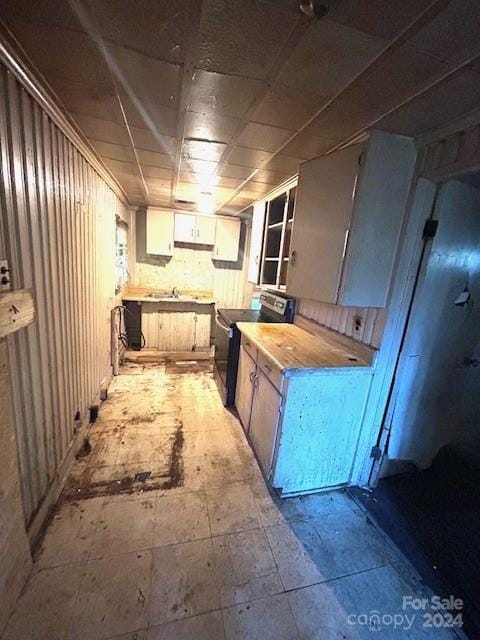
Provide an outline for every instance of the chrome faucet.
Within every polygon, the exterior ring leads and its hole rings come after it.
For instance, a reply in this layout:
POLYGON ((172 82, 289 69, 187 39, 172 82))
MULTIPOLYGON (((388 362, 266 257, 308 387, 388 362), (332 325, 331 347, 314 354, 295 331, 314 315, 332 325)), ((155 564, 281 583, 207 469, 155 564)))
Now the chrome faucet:
POLYGON ((179 298, 180 294, 180 293, 177 288, 178 287, 173 287, 171 293, 172 297, 177 298, 179 298))

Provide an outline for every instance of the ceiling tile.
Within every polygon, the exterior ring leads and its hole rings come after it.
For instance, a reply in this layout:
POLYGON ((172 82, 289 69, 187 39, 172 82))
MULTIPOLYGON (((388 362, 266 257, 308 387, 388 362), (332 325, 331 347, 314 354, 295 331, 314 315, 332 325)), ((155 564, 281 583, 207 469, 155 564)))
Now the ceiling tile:
POLYGON ((234 216, 238 214, 242 209, 243 207, 239 205, 233 205, 229 203, 221 208, 216 212, 220 215, 234 216))
POLYGON ((146 178, 145 180, 147 187, 149 191, 158 195, 160 194, 169 196, 171 191, 171 182, 168 180, 160 180, 156 179, 146 178))
POLYGON ((247 167, 258 168, 263 163, 270 159, 273 155, 269 152, 240 146, 235 146, 228 157, 228 161, 232 163, 247 167))
POLYGON ((190 111, 185 114, 185 137, 199 138, 207 140, 223 142, 227 143, 230 142, 234 134, 239 128, 242 121, 238 119, 221 115, 215 112, 201 113, 190 111))
POLYGON ((164 168, 160 167, 154 167, 146 165, 141 165, 141 169, 143 174, 145 178, 153 178, 167 180, 171 180, 173 176, 173 169, 164 168))
POLYGON ((85 34, 73 31, 64 31, 58 28, 47 27, 40 23, 30 24, 14 21, 9 21, 8 25, 21 43, 23 47, 39 69, 47 78, 51 75, 85 83, 112 88, 111 76, 108 67, 92 40, 85 34))
POLYGON ((105 38, 158 59, 166 60, 177 63, 183 63, 185 55, 185 44, 188 21, 192 19, 189 0, 175 0, 175 2, 158 2, 158 0, 137 0, 133 2, 126 2, 122 0, 88 0, 88 12, 95 25, 105 38))
POLYGON ((247 147, 273 152, 277 150, 287 139, 293 135, 292 131, 253 122, 249 122, 235 141, 240 145, 247 147))
POLYGON ((280 154, 278 154, 271 159, 265 167, 266 170, 270 170, 282 172, 287 174, 292 175, 298 172, 298 168, 300 163, 301 163, 301 159, 288 156, 280 154))
POLYGON ((421 89, 437 74, 445 70, 443 63, 408 46, 402 46, 383 58, 379 63, 373 66, 369 73, 365 74, 315 119, 309 127, 310 132, 314 135, 333 138, 337 140, 345 140, 372 125, 384 114, 402 102, 411 95, 421 89), (395 83, 390 79, 395 78, 395 83))
POLYGON ((328 19, 378 37, 390 39, 397 35, 406 27, 431 4, 431 0, 402 0, 402 2, 388 2, 384 0, 369 0, 365 2, 358 0, 347 2, 341 2, 335 3, 328 13, 328 19))
POLYGON ((253 179, 254 181, 268 184, 273 186, 282 183, 290 177, 290 173, 283 173, 276 171, 262 169, 256 173, 253 179))
POLYGON ((215 178, 215 184, 221 187, 233 188, 234 189, 238 188, 242 184, 243 180, 238 178, 225 177, 216 175, 215 178))
POLYGON ((318 110, 327 101, 318 95, 305 91, 300 92, 296 89, 282 85, 278 83, 274 83, 263 99, 255 109, 252 114, 251 119, 257 122, 282 128, 292 130, 296 130, 305 124, 318 110))
POLYGON ((194 159, 200 159, 217 162, 219 161, 227 146, 227 144, 215 142, 208 142, 200 140, 187 139, 183 141, 182 152, 182 157, 194 159))
POLYGON ((236 178, 242 180, 246 179, 252 172, 252 169, 244 166, 235 165, 228 162, 224 162, 218 167, 217 174, 223 177, 236 178))
POLYGON ((112 68, 119 91, 129 96, 133 101, 137 100, 150 102, 173 108, 178 105, 182 74, 182 67, 159 60, 151 58, 131 50, 111 44, 108 48, 112 63, 112 68))
POLYGON ((316 136, 326 138, 345 140, 360 131, 363 127, 374 119, 376 110, 364 104, 358 105, 346 100, 342 98, 338 98, 330 107, 317 116, 309 126, 309 130, 316 136))
POLYGON ((329 138, 322 138, 317 136, 312 133, 312 127, 309 125, 281 150, 282 154, 295 157, 304 160, 308 160, 319 156, 325 153, 338 143, 338 140, 329 138))
POLYGON ((130 127, 130 129, 136 148, 164 154, 173 154, 175 151, 177 142, 175 138, 162 135, 152 131, 135 127, 130 127))
POLYGON ((189 110, 210 114, 212 117, 216 114, 238 117, 243 117, 250 106, 258 95, 262 88, 262 83, 256 80, 234 76, 225 75, 201 70, 197 70, 192 83, 189 110))
POLYGON ((59 0, 2 0, 2 12, 7 16, 16 16, 26 21, 69 29, 89 31, 97 30, 108 40, 127 46, 155 57, 179 63, 183 63, 185 46, 185 34, 189 18, 189 0, 176 0, 172 3, 155 0, 137 0, 133 3, 122 0, 82 0, 81 4, 59 0), (81 13, 74 9, 81 6, 81 13))
POLYGON ((172 136, 176 136, 177 130, 177 121, 178 113, 176 109, 150 102, 145 100, 141 101, 135 100, 135 103, 128 95, 121 95, 122 103, 129 125, 135 127, 152 130, 161 135, 172 136))
POLYGON ((99 155, 115 160, 134 161, 134 156, 132 148, 129 146, 118 145, 109 143, 90 138, 89 141, 95 149, 99 155))
POLYGON ((216 169, 218 165, 216 162, 212 162, 204 160, 189 158, 182 156, 180 166, 181 171, 189 173, 195 173, 204 175, 208 175, 213 173, 216 169))
MULTIPOLYGON (((272 189, 272 185, 265 183, 260 182, 252 180, 246 184, 245 189, 251 192, 255 193, 259 195, 266 193, 272 189)), ((283 180, 279 181, 280 184, 283 180)))
POLYGON ((89 138, 93 138, 100 141, 127 146, 131 143, 125 127, 121 125, 112 122, 75 113, 71 114, 82 130, 85 135, 89 138))
POLYGON ((48 79, 50 85, 57 95, 67 110, 89 116, 115 122, 118 124, 123 124, 123 118, 118 99, 113 88, 110 88, 77 82, 55 76, 50 75, 48 79))
POLYGON ((478 0, 451 0, 442 12, 435 18, 421 29, 408 43, 445 61, 454 59, 459 60, 469 56, 473 50, 477 56, 480 30, 480 14, 478 0))
POLYGON ((201 176, 197 173, 195 173, 184 171, 180 171, 179 174, 179 181, 183 182, 198 183, 199 180, 201 176))
POLYGON ((301 15, 297 8, 294 12, 283 3, 256 2, 241 0, 231 0, 227 3, 223 0, 204 0, 200 25, 198 67, 206 70, 256 78, 264 79, 292 31, 301 19, 301 15))
POLYGON ((385 47, 386 43, 383 39, 379 39, 356 30, 325 20, 316 20, 311 23, 310 28, 294 49, 290 57, 278 76, 277 80, 281 83, 302 91, 310 91, 324 97, 331 98, 341 89, 385 47))
POLYGON ((174 165, 174 158, 170 155, 159 153, 154 152, 141 149, 135 149, 140 162, 143 165, 147 165, 155 167, 172 168, 174 165))
POLYGON ((378 128, 397 133, 414 136, 440 127, 470 111, 477 109, 480 102, 480 85, 477 75, 470 71, 463 71, 453 76, 407 104, 379 122, 378 128))
POLYGON ((103 157, 102 160, 111 171, 116 175, 135 176, 136 179, 139 175, 138 170, 136 164, 132 162, 121 161, 103 157))

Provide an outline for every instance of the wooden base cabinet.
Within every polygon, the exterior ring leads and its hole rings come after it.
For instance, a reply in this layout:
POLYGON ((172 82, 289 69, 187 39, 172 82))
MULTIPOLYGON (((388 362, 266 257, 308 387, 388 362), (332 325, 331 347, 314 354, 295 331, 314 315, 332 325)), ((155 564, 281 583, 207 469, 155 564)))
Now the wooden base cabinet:
POLYGON ((242 346, 240 356, 236 396, 236 407, 243 425, 265 477, 273 487, 285 496, 301 493, 307 493, 348 484, 356 450, 365 405, 373 371, 371 367, 303 369, 291 369, 280 371, 273 361, 268 363, 263 352, 253 359, 242 346))
POLYGON ((254 389, 250 422, 249 437, 257 456, 258 461, 265 476, 269 476, 272 465, 276 432, 279 420, 282 397, 261 369, 257 368, 257 372, 254 382, 254 389))
POLYGON ((256 370, 256 364, 254 360, 247 351, 243 345, 240 349, 237 377, 236 396, 235 403, 240 420, 245 431, 247 434, 249 429, 254 387, 253 387, 256 370))

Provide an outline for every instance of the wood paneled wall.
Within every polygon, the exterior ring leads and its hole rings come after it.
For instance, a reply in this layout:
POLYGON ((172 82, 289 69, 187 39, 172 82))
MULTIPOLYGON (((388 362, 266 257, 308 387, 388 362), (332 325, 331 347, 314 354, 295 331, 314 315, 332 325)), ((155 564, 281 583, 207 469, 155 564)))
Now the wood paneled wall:
POLYGON ((43 504, 53 485, 68 467, 68 461, 80 422, 86 419, 89 407, 111 375, 110 339, 110 312, 115 303, 115 215, 128 216, 126 208, 79 152, 17 81, 4 67, 0 67, 0 137, 2 178, 0 182, 1 219, 4 254, 10 263, 13 288, 31 288, 35 294, 36 322, 8 338, 8 345, 12 382, 12 392, 25 520, 29 524, 43 504))
POLYGON ((297 309, 297 313, 322 325, 376 348, 380 346, 386 319, 387 310, 382 308, 350 307, 346 307, 305 299, 299 299, 297 309), (361 320, 359 331, 354 331, 355 317, 361 320))

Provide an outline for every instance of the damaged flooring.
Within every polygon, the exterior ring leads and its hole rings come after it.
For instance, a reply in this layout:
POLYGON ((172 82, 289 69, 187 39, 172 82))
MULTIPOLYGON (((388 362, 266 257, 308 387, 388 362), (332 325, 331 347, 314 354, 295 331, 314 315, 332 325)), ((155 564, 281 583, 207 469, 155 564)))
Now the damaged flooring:
POLYGON ((456 637, 452 630, 423 627, 423 613, 402 610, 402 597, 426 594, 407 565, 346 493, 340 491, 280 501, 270 495, 238 421, 222 406, 212 378, 208 361, 191 370, 184 365, 126 364, 114 380, 96 421, 89 430, 89 443, 75 465, 48 530, 36 554, 34 570, 3 635, 3 640, 174 640, 314 640, 350 640, 375 637, 443 640, 456 637), (380 630, 376 618, 372 630, 358 616, 376 611, 390 616, 417 613, 411 628, 395 629, 386 617, 380 630))

